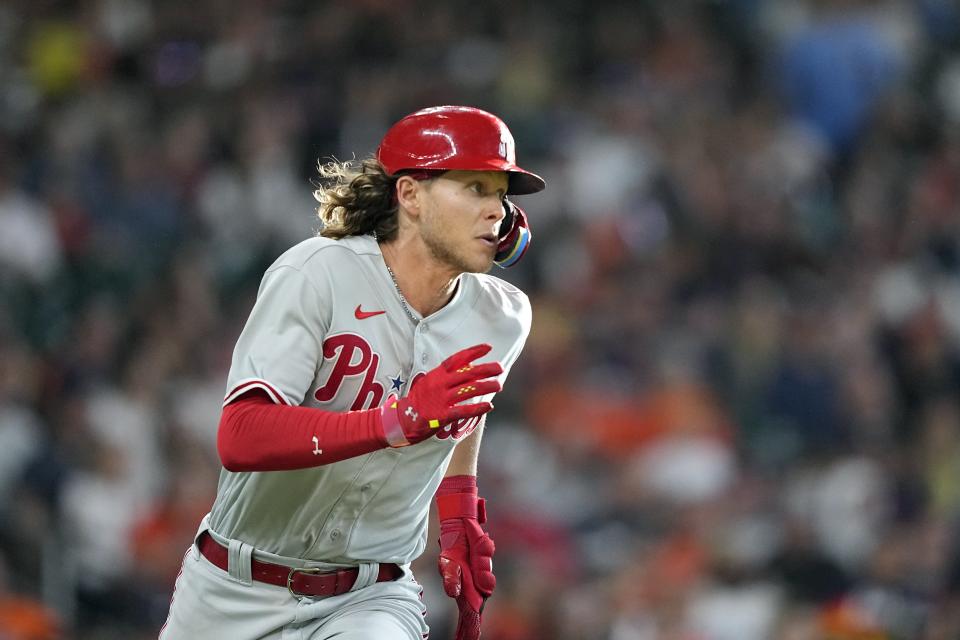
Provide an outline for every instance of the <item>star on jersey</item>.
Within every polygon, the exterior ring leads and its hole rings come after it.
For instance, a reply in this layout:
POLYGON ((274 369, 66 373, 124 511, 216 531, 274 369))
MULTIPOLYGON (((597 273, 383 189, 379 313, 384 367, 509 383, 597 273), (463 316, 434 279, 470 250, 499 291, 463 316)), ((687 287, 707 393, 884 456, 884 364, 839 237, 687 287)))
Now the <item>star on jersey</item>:
POLYGON ((398 372, 395 377, 390 378, 391 384, 391 391, 396 390, 398 393, 406 382, 401 377, 402 372, 398 372))

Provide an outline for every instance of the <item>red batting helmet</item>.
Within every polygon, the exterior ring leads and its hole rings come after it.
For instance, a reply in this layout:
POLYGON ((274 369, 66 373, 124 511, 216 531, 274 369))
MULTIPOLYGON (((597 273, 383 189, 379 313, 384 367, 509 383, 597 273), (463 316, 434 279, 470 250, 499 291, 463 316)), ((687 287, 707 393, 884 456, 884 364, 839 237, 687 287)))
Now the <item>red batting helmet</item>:
POLYGON ((450 170, 503 171, 509 173, 508 194, 528 194, 543 190, 546 184, 542 178, 516 165, 514 139, 504 122, 494 115, 476 108, 463 106, 439 106, 421 110, 406 116, 388 130, 378 148, 376 157, 390 176, 404 170, 450 170))

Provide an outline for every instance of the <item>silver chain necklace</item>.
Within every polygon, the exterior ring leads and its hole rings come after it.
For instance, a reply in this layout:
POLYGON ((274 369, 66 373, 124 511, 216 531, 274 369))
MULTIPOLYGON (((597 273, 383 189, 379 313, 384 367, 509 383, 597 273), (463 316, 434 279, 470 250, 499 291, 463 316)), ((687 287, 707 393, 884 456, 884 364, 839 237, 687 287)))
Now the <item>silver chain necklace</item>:
POLYGON ((404 311, 411 321, 417 326, 420 322, 413 313, 404 296, 402 293, 395 275, 391 268, 385 263, 386 268, 392 280, 404 311))

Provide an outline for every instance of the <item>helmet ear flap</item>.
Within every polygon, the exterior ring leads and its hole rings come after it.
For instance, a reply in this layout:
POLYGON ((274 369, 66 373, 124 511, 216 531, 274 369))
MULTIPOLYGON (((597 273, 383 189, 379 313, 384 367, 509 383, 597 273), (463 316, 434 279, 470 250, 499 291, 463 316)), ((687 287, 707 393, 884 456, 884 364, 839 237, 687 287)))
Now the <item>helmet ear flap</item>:
POLYGON ((515 205, 505 197, 503 203, 503 207, 505 214, 500 226, 499 239, 502 240, 509 234, 513 227, 514 221, 514 213, 515 205))
POLYGON ((513 202, 504 198, 505 219, 501 222, 500 235, 500 241, 493 262, 502 268, 509 268, 517 263, 529 247, 531 239, 531 233, 525 212, 513 202))

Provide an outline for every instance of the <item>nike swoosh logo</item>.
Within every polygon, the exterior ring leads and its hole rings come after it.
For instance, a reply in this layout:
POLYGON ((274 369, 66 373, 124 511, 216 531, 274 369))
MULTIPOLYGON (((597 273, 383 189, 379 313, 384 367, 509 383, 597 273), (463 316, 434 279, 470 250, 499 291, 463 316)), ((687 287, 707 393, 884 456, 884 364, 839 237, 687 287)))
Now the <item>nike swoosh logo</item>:
POLYGON ((365 319, 382 314, 386 314, 385 310, 375 311, 362 311, 361 306, 362 305, 358 305, 355 310, 355 318, 359 320, 365 319))

